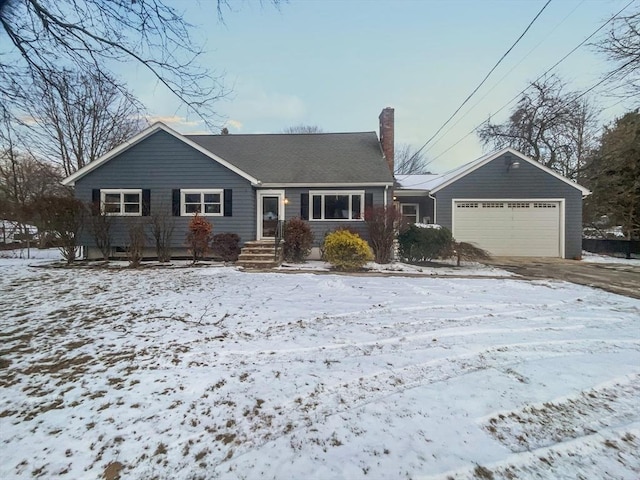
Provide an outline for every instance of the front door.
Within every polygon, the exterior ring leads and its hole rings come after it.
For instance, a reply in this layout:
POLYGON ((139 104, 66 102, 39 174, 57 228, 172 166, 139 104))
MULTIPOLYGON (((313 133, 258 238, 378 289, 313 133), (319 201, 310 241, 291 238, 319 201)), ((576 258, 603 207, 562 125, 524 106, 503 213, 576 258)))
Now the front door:
POLYGON ((284 220, 284 200, 285 196, 284 191, 276 190, 270 190, 266 191, 258 191, 258 215, 257 226, 258 240, 265 239, 275 238, 277 226, 279 220, 284 220))

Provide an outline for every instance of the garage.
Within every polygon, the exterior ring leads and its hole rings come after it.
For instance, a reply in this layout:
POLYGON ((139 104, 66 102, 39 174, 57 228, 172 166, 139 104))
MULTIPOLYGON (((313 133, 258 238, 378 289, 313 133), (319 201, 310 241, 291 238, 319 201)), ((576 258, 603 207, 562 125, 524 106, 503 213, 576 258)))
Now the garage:
POLYGON ((416 217, 424 223, 433 222, 451 230, 456 240, 475 243, 495 256, 552 257, 580 259, 582 252, 582 203, 589 190, 534 160, 511 148, 489 153, 477 159, 441 174, 397 176, 394 197, 399 206, 408 205, 402 211, 411 211, 410 205, 418 205, 416 217))
POLYGON ((562 257, 562 201, 538 199, 532 200, 520 199, 507 201, 478 199, 479 200, 453 200, 452 229, 454 237, 459 241, 471 242, 488 251, 495 256, 562 257))

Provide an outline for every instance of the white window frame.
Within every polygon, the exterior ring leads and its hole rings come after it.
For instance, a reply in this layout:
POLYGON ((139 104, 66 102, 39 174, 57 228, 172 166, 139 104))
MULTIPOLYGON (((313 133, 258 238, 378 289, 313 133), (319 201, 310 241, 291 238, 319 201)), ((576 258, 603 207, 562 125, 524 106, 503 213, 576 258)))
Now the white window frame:
POLYGON ((200 194, 200 211, 197 213, 201 216, 224 216, 224 193, 223 189, 180 189, 180 212, 181 216, 195 216, 196 213, 186 212, 186 207, 185 196, 188 194, 200 194), (220 198, 220 209, 219 213, 205 213, 204 208, 205 204, 203 196, 207 194, 219 194, 220 198))
POLYGON ((102 214, 108 216, 142 216, 142 189, 100 189, 100 205, 102 214), (106 196, 106 195, 120 194, 120 212, 105 212, 106 196), (125 212, 125 208, 124 195, 137 194, 139 199, 138 204, 139 207, 137 212, 125 212))
POLYGON ((403 220, 405 215, 404 211, 404 207, 406 206, 415 207, 415 222, 412 223, 420 223, 419 207, 419 203, 400 203, 400 211, 403 218, 403 220))
POLYGON ((364 221, 365 205, 365 190, 318 190, 318 191, 309 191, 309 217, 310 221, 342 222, 348 221, 364 221), (325 196, 349 196, 349 201, 348 210, 349 214, 349 218, 330 218, 328 219, 324 218, 325 206, 325 196), (351 218, 352 212, 352 197, 356 195, 360 196, 360 218, 351 218), (321 197, 321 218, 314 218, 314 197, 319 196, 321 197))

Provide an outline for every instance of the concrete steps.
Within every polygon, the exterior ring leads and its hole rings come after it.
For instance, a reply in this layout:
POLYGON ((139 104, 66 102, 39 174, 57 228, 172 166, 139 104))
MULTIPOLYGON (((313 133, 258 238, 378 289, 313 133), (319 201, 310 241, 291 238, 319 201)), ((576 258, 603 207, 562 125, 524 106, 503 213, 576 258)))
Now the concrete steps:
POLYGON ((275 244, 273 240, 261 240, 259 241, 252 241, 246 242, 242 249, 236 264, 237 266, 241 266, 247 269, 269 269, 279 266, 282 262, 282 242, 279 246, 277 258, 275 251, 275 244))

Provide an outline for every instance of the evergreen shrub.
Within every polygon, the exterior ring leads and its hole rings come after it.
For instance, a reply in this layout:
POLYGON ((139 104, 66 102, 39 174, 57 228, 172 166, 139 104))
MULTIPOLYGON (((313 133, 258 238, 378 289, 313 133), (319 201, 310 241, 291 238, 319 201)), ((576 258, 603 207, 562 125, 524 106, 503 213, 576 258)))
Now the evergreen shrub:
POLYGON ((367 242, 358 235, 347 230, 338 230, 326 235, 324 242, 324 254, 326 259, 335 268, 341 270, 356 270, 361 268, 368 262, 374 259, 370 248, 367 242))
POLYGON ((451 232, 446 228, 436 225, 414 224, 409 227, 398 235, 399 249, 399 253, 402 258, 412 263, 419 262, 424 262, 438 257, 452 244, 453 240, 451 232))

